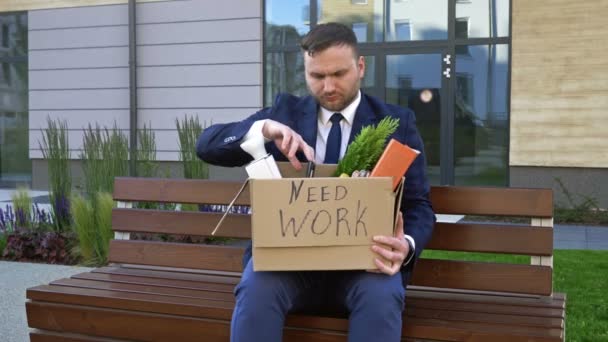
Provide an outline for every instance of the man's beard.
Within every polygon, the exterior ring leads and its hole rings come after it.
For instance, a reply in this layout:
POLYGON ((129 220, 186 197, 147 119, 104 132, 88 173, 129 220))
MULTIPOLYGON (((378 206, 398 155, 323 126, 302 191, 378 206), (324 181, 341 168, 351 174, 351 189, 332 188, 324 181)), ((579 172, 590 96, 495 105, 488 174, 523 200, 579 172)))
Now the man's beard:
POLYGON ((341 112, 349 105, 354 101, 357 95, 357 92, 355 92, 349 96, 351 97, 345 98, 338 98, 341 100, 337 101, 331 102, 324 100, 323 96, 319 96, 313 95, 319 104, 324 108, 330 111, 335 112, 341 112))

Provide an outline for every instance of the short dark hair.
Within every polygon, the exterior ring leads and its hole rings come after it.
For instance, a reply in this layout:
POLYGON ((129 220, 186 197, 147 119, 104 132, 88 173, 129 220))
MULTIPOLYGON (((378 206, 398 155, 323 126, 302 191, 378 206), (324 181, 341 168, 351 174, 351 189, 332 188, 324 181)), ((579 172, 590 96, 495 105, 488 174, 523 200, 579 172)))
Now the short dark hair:
POLYGON ((330 22, 330 23, 320 24, 316 26, 305 35, 301 41, 300 46, 304 52, 308 53, 309 56, 313 56, 316 52, 320 52, 330 47, 335 46, 347 45, 353 48, 355 56, 358 58, 357 39, 352 29, 343 24, 330 22))

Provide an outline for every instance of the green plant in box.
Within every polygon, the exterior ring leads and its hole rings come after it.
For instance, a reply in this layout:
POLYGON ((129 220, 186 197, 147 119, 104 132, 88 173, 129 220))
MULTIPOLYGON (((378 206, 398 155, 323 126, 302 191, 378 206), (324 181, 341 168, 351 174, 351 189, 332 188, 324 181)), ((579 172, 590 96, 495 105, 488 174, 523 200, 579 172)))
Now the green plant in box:
POLYGON ((375 126, 365 126, 349 146, 343 158, 339 163, 334 176, 339 176, 343 174, 351 175, 354 170, 370 170, 376 163, 380 157, 385 147, 387 138, 397 129, 399 122, 398 118, 385 117, 375 126))

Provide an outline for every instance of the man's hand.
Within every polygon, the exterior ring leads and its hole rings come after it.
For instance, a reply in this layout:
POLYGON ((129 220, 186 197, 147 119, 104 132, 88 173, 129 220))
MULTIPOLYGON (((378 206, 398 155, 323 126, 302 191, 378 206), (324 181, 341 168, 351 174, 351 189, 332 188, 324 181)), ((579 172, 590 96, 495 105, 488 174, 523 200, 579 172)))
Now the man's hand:
POLYGON ((395 231, 395 236, 374 236, 373 240, 376 244, 372 245, 372 250, 379 256, 373 260, 378 268, 378 269, 372 271, 393 275, 399 272, 403 263, 409 252, 409 245, 404 237, 403 217, 401 212, 400 212, 397 219, 397 223, 395 231), (384 263, 388 262, 389 267, 384 263))
POLYGON ((314 161, 314 149, 307 144, 299 134, 287 126, 276 121, 268 119, 265 122, 262 129, 262 134, 267 138, 273 140, 279 149, 287 158, 297 171, 303 167, 300 162, 296 157, 296 152, 301 150, 309 161, 314 161))

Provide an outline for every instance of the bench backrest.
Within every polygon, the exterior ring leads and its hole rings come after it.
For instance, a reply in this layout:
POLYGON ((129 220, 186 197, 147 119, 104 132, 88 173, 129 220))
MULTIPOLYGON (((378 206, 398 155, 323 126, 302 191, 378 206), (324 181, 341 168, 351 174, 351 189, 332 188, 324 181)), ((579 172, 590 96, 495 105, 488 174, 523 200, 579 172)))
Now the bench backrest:
MULTIPOLYGON (((427 249, 437 250, 530 255, 531 264, 494 263, 420 258, 411 283, 418 286, 447 288, 465 291, 486 291, 543 296, 552 295, 553 208, 552 191, 545 189, 487 188, 473 187, 446 187, 438 186, 431 189, 431 200, 436 214, 492 216, 513 216, 531 218, 530 224, 493 224, 478 222, 456 223, 438 222, 427 249)), ((140 240, 130 240, 130 233, 150 233, 201 236, 209 236, 222 215, 220 212, 169 211, 131 208, 131 202, 188 203, 197 204, 224 205, 230 202, 243 184, 239 182, 205 180, 131 178, 115 178, 114 199, 119 202, 119 207, 113 210, 112 221, 115 238, 110 244, 109 262, 115 263, 161 267, 211 270, 221 272, 241 272, 243 247, 140 240)), ((241 239, 249 239, 251 235, 251 223, 249 214, 228 214, 217 236, 241 239)), ((236 200, 236 205, 249 205, 249 194, 247 190, 236 200)))

